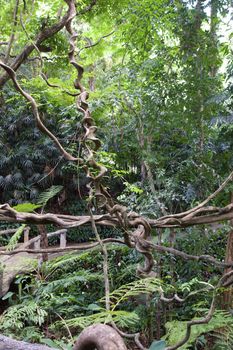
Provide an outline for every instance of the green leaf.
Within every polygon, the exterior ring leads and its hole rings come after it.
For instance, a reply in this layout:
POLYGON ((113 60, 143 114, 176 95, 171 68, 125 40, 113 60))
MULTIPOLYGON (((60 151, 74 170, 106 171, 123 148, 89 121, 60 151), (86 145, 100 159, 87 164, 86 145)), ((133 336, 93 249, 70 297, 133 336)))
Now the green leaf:
POLYGON ((5 294, 2 298, 2 300, 6 300, 12 297, 14 294, 13 292, 9 292, 5 294))
POLYGON ((150 347, 149 350, 164 350, 166 348, 166 344, 165 341, 161 340, 159 341, 153 341, 153 342, 150 347))
POLYGON ((129 192, 133 192, 134 193, 139 194, 143 193, 143 190, 135 185, 131 184, 128 182, 124 182, 124 184, 129 192))
POLYGON ((29 213, 35 211, 35 209, 42 207, 42 204, 25 203, 21 203, 23 204, 18 204, 18 205, 13 207, 13 209, 14 209, 18 212, 27 212, 29 213))

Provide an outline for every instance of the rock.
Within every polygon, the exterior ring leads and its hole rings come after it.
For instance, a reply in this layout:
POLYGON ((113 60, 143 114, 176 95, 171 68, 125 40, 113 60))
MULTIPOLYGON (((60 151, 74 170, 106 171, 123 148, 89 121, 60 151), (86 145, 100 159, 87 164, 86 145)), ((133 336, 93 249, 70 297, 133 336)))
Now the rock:
POLYGON ((0 350, 56 350, 58 349, 53 349, 44 345, 27 343, 22 341, 17 341, 11 338, 1 335, 0 336, 0 350))
POLYGON ((10 287, 11 282, 15 279, 15 277, 19 274, 27 273, 32 271, 35 269, 35 265, 37 265, 37 256, 31 255, 33 254, 23 253, 17 253, 19 254, 1 256, 0 259, 0 283, 0 298, 4 296, 8 291, 10 287))

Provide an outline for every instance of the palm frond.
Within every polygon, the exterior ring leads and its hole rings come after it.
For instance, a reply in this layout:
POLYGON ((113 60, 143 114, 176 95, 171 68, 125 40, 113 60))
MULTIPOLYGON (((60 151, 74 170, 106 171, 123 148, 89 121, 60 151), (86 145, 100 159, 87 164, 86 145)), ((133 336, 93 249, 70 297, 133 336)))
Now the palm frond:
POLYGON ((13 188, 14 186, 14 180, 12 174, 8 174, 4 179, 3 183, 2 184, 2 188, 3 186, 4 190, 9 190, 13 188))
POLYGON ((38 204, 46 205, 48 201, 58 194, 63 188, 63 186, 51 186, 50 188, 43 192, 38 196, 37 203, 38 204))

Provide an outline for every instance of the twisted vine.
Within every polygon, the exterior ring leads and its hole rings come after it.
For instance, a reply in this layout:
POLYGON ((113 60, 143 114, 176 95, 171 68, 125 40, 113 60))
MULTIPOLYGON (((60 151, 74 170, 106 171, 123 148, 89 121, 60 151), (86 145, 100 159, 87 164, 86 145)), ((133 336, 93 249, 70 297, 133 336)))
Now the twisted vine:
MULTIPOLYGON (((76 15, 76 9, 74 1, 71 7, 70 16, 65 27, 70 35, 69 44, 70 42, 70 49, 68 55, 70 64, 73 65, 77 72, 77 76, 74 82, 74 88, 80 92, 76 100, 77 109, 83 114, 82 125, 84 133, 81 141, 82 145, 82 154, 84 163, 83 167, 89 180, 88 189, 89 187, 89 200, 98 207, 105 211, 117 220, 124 233, 125 242, 128 246, 136 248, 140 253, 144 255, 145 261, 144 266, 140 266, 138 269, 138 274, 146 276, 151 275, 154 262, 150 246, 145 246, 141 240, 150 238, 151 228, 147 220, 134 213, 127 213, 127 208, 119 204, 115 204, 112 198, 103 184, 103 179, 107 172, 107 169, 96 161, 95 155, 101 146, 101 142, 96 135, 97 128, 91 115, 88 103, 88 99, 89 95, 82 83, 84 68, 75 60, 75 45, 78 35, 73 28, 72 23, 76 15)), ((70 1, 64 0, 68 3, 70 1)))
MULTIPOLYGON (((96 135, 97 128, 92 117, 89 109, 88 100, 89 95, 82 83, 82 79, 84 70, 82 66, 75 60, 75 43, 78 35, 73 28, 72 24, 73 20, 76 16, 76 10, 74 2, 71 11, 71 15, 66 25, 66 29, 70 35, 70 50, 68 55, 70 64, 77 70, 77 76, 74 82, 74 87, 81 92, 76 100, 77 109, 84 115, 81 123, 84 131, 82 139, 82 155, 84 159, 84 169, 89 180, 88 189, 89 187, 89 209, 92 221, 92 227, 94 226, 99 243, 103 250, 105 265, 105 275, 106 273, 107 253, 98 235, 90 207, 90 202, 108 213, 113 217, 115 216, 121 228, 123 229, 125 242, 128 246, 136 248, 140 253, 144 255, 145 261, 144 266, 138 267, 138 274, 146 276, 151 274, 154 262, 150 247, 142 246, 141 239, 147 239, 150 235, 151 229, 149 223, 143 218, 141 218, 136 214, 129 216, 125 207, 114 202, 103 183, 103 179, 107 172, 107 169, 96 161, 95 155, 101 146, 101 142, 96 135)), ((81 335, 75 347, 76 350, 89 349, 93 344, 93 350, 96 346, 101 349, 123 349, 125 345, 111 345, 109 342, 106 346, 106 338, 100 345, 98 342, 101 337, 94 343, 90 339, 94 336, 85 334, 90 330, 85 330, 83 335, 81 335), (89 341, 87 347, 82 346, 82 336, 89 341)), ((139 340, 137 335, 133 335, 140 348, 144 349, 139 340)), ((105 284, 107 284, 107 295, 108 293, 108 278, 106 275, 105 284)), ((114 324, 114 328, 119 331, 114 324)))

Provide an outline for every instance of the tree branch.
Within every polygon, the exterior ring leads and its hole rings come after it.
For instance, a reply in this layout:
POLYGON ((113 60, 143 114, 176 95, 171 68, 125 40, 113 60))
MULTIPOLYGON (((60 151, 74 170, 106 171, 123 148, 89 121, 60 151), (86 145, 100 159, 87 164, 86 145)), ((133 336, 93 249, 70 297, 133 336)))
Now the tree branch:
MULTIPOLYGON (((17 80, 16 77, 15 71, 9 66, 0 61, 0 65, 6 72, 9 76, 13 82, 16 89, 31 105, 32 111, 35 118, 38 129, 44 134, 46 135, 53 141, 64 157, 66 159, 70 161, 79 161, 79 163, 82 163, 82 160, 76 157, 74 157, 64 149, 55 135, 49 130, 46 127, 41 120, 37 104, 33 97, 28 93, 22 89, 17 80)), ((33 47, 35 46, 33 43, 33 47)))
POLYGON ((162 254, 163 253, 168 253, 173 255, 178 256, 186 260, 202 261, 213 264, 219 267, 225 268, 226 267, 233 267, 233 261, 227 263, 223 262, 220 261, 209 255, 199 255, 201 256, 191 255, 186 253, 170 247, 167 247, 155 244, 149 241, 143 241, 142 244, 144 243, 144 244, 149 246, 153 249, 162 254))
POLYGON ((182 217, 190 218, 194 215, 198 213, 207 203, 218 195, 228 184, 230 182, 233 180, 233 170, 230 174, 219 187, 216 191, 209 195, 205 200, 195 207, 187 211, 181 213, 168 215, 161 217, 159 220, 163 221, 164 220, 172 218, 184 218, 182 217))
MULTIPOLYGON (((44 41, 50 38, 60 31, 60 30, 64 28, 70 19, 73 4, 73 0, 65 0, 68 6, 68 9, 64 16, 55 24, 40 31, 34 41, 34 42, 36 46, 40 46, 44 41)), ((10 66, 11 70, 17 71, 19 67, 20 67, 33 51, 36 47, 31 43, 27 45, 26 45, 22 51, 14 60, 10 66)), ((77 15, 81 15, 91 10, 94 5, 95 5, 97 0, 93 0, 90 5, 89 5, 84 9, 80 11, 77 15)), ((9 79, 9 75, 6 73, 1 76, 0 77, 0 87, 1 89, 4 85, 9 79)), ((5 42, 1 43, 5 45, 5 42)))
MULTIPOLYGON (((38 224, 38 223, 45 224, 54 224, 64 228, 75 227, 83 225, 90 223, 90 217, 85 215, 81 216, 75 216, 59 214, 54 214, 50 213, 44 214, 31 213, 17 212, 8 204, 0 205, 0 222, 3 221, 15 223, 38 224)), ((206 215, 201 215, 197 217, 186 219, 177 219, 173 217, 167 219, 161 220, 164 218, 153 220, 155 219, 147 219, 147 220, 151 227, 156 228, 180 228, 198 225, 208 224, 217 222, 230 220, 233 219, 233 208, 232 204, 225 207, 217 210, 214 214, 206 215)), ((94 215, 95 221, 98 225, 114 226, 119 227, 119 222, 117 217, 111 214, 105 214, 103 215, 94 215)), ((136 214, 131 212, 128 215, 129 222, 132 222, 136 214)))

